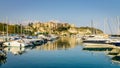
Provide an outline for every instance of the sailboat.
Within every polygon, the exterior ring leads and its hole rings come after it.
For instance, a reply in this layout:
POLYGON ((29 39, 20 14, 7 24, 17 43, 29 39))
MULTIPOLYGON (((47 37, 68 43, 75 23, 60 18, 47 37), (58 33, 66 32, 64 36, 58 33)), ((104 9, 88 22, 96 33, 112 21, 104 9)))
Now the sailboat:
MULTIPOLYGON (((109 40, 109 42, 108 43, 116 46, 120 46, 120 40, 116 38, 109 40)), ((120 19, 117 15, 117 23, 118 27, 117 26, 118 34, 119 35, 120 26, 119 28, 120 25, 119 22, 120 22, 119 18, 120 19)))
MULTIPOLYGON (((19 38, 15 40, 15 39, 11 41, 8 41, 8 24, 7 26, 7 42, 3 43, 3 46, 15 46, 24 47, 34 45, 29 41, 25 40, 21 38, 19 38)), ((22 27, 21 29, 21 36, 22 34, 22 27)))
POLYGON ((83 39, 83 43, 86 45, 96 45, 101 44, 99 45, 103 44, 107 44, 106 43, 109 39, 110 38, 106 38, 102 35, 96 35, 95 29, 94 31, 93 28, 93 19, 91 22, 92 27, 91 25, 92 31, 92 35, 88 36, 84 41, 83 39))

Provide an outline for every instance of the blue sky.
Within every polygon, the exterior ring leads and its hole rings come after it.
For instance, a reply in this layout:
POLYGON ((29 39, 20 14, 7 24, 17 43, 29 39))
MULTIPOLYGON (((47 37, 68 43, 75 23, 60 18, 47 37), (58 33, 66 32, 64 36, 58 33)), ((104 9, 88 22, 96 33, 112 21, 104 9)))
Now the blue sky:
MULTIPOLYGON (((110 19, 115 19, 116 16, 120 16, 120 0, 0 0, 0 21, 5 21, 6 16, 9 20, 10 21, 15 23, 17 21, 25 21, 30 20, 34 21, 35 20, 45 22, 51 20, 58 20, 64 22, 72 23, 76 25, 77 26, 89 26, 92 19, 96 24, 98 28, 103 29, 103 24, 104 20, 106 17, 110 19)), ((111 21, 108 23, 112 23, 111 21)))

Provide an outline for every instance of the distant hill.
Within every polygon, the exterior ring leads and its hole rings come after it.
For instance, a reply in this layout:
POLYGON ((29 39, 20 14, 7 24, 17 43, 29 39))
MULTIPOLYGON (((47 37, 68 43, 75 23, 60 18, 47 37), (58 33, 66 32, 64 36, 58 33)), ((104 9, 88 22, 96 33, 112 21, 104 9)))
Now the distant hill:
MULTIPOLYGON (((21 27, 22 29, 22 33, 27 34, 36 35, 34 34, 41 33, 53 34, 64 35, 79 34, 83 34, 81 35, 88 34, 86 35, 91 34, 103 34, 103 31, 99 29, 95 28, 87 27, 77 27, 73 24, 63 23, 50 22, 46 22, 42 23, 40 22, 36 22, 34 23, 30 23, 26 26, 21 25, 19 24, 20 25, 14 24, 12 25, 8 24, 8 30, 9 34, 20 34, 21 32, 21 27)), ((7 24, 0 23, 0 31, 1 35, 2 33, 6 33, 7 28, 7 24)))
POLYGON ((83 34, 103 34, 103 31, 99 29, 95 28, 87 27, 76 27, 77 30, 82 33, 83 31, 83 34))
POLYGON ((30 23, 28 27, 32 29, 30 30, 34 32, 38 32, 45 33, 43 32, 48 33, 49 33, 61 35, 65 35, 78 34, 103 34, 103 31, 99 29, 95 28, 87 27, 77 27, 73 24, 63 23, 47 22, 43 23, 39 22, 35 23, 30 23))

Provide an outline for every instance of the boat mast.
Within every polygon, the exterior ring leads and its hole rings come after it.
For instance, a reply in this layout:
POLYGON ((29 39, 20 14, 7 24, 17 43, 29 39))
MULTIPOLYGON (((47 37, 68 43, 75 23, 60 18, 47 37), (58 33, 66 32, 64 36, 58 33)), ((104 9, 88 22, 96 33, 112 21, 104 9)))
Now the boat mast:
POLYGON ((15 29, 16 25, 14 23, 14 35, 15 33, 15 29))
POLYGON ((93 22, 93 20, 91 20, 91 28, 92 36, 94 33, 93 22))
POLYGON ((5 41, 4 32, 5 32, 4 29, 5 25, 4 27, 5 23, 4 25, 5 22, 3 20, 3 41, 5 41))
POLYGON ((106 27, 105 29, 106 25, 107 19, 106 17, 104 20, 104 35, 106 32, 106 27))
POLYGON ((94 28, 94 33, 96 36, 97 32, 97 27, 96 29, 97 25, 95 21, 94 26, 95 30, 94 28))
POLYGON ((107 17, 105 20, 105 21, 109 29, 111 34, 113 34, 112 29, 110 23, 107 22, 109 22, 107 17))
POLYGON ((16 24, 17 29, 16 27, 17 32, 16 30, 17 35, 19 35, 19 25, 17 20, 17 26, 16 24))
POLYGON ((22 35, 22 24, 20 24, 21 28, 21 37, 22 35))
POLYGON ((118 29, 117 28, 118 31, 118 36, 119 34, 119 27, 120 29, 119 24, 119 16, 117 16, 117 21, 118 27, 117 25, 118 29))
POLYGON ((7 25, 6 32, 7 32, 6 36, 6 38, 7 36, 6 41, 8 41, 8 22, 9 24, 7 17, 6 20, 6 27, 7 25))
POLYGON ((3 37, 4 35, 4 21, 3 23, 3 37))

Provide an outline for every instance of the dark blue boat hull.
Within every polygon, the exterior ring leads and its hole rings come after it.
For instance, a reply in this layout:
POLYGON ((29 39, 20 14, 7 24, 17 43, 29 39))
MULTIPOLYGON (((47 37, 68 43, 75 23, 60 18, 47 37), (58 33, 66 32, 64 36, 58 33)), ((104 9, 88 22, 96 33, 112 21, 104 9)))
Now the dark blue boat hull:
POLYGON ((114 43, 110 43, 116 46, 120 46, 120 42, 116 42, 114 43))

